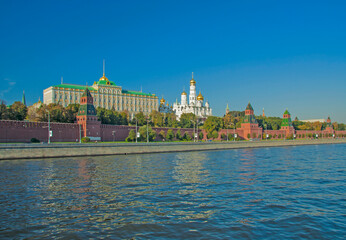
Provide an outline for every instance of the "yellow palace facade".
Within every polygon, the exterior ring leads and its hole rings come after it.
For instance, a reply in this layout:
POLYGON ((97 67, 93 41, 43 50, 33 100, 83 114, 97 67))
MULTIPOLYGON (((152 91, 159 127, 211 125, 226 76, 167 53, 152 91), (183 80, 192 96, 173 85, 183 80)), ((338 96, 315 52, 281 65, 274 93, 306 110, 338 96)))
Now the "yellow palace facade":
POLYGON ((91 86, 76 85, 74 84, 61 84, 50 87, 44 90, 43 95, 44 103, 47 104, 53 103, 60 104, 65 107, 69 105, 69 104, 80 103, 80 99, 87 86, 92 96, 93 96, 95 108, 100 107, 107 109, 113 109, 117 111, 123 111, 125 110, 129 112, 131 118, 137 113, 142 112, 146 115, 148 115, 154 110, 158 110, 159 106, 158 102, 158 98, 155 94, 139 92, 140 91, 131 91, 123 89, 121 86, 117 86, 114 82, 108 80, 104 73, 101 78, 91 86))

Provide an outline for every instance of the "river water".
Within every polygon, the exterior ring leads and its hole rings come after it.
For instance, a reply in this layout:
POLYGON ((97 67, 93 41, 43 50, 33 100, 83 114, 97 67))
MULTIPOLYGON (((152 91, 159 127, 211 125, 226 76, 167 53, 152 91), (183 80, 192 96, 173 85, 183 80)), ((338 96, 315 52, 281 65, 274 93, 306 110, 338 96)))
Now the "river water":
POLYGON ((344 239, 346 235, 346 143, 345 144, 325 145, 196 152, 117 156, 7 161, 0 161, 0 239, 85 239, 89 238, 122 239, 344 239))

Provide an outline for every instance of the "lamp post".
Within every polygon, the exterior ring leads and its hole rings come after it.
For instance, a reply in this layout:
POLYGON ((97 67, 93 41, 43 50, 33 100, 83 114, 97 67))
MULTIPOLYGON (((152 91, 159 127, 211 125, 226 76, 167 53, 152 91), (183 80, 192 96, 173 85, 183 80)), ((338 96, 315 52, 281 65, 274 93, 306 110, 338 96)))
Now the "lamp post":
POLYGON ((81 124, 79 124, 79 143, 81 143, 81 124))
POLYGON ((226 135, 227 143, 229 139, 228 138, 228 125, 227 123, 226 130, 226 135))
POLYGON ((147 130, 146 128, 147 132, 147 143, 149 143, 149 137, 148 128, 149 116, 147 119, 147 130))
POLYGON ((49 145, 51 141, 50 140, 52 133, 50 129, 50 112, 47 108, 46 110, 48 113, 48 143, 49 145))
POLYGON ((193 121, 194 125, 193 131, 194 129, 193 133, 194 143, 196 139, 195 136, 195 121, 193 121))
POLYGON ((113 141, 114 143, 115 139, 115 135, 116 131, 112 131, 113 141))
POLYGON ((136 140, 136 144, 137 142, 137 118, 135 116, 136 122, 136 134, 135 136, 136 140))
POLYGON ((197 120, 197 143, 199 140, 198 127, 198 116, 196 122, 197 120))

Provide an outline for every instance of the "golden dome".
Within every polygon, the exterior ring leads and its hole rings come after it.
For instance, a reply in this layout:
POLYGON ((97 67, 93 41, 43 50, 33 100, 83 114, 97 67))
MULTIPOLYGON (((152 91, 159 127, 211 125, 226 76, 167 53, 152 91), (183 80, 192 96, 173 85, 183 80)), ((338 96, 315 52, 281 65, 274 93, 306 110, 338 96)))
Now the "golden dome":
POLYGON ((161 101, 160 99, 160 104, 164 105, 165 103, 165 99, 162 97, 161 101))
POLYGON ((104 73, 103 76, 98 80, 101 81, 109 81, 107 77, 106 78, 104 73))
POLYGON ((204 98, 201 93, 201 91, 197 97, 198 102, 199 101, 203 101, 204 99, 204 98))
POLYGON ((193 71, 192 74, 192 79, 190 81, 190 86, 193 85, 197 84, 196 83, 196 80, 195 82, 193 75, 193 71))
POLYGON ((192 78, 190 81, 190 85, 195 85, 196 83, 196 81, 192 78))
POLYGON ((181 95, 185 95, 186 97, 187 94, 184 90, 181 95))

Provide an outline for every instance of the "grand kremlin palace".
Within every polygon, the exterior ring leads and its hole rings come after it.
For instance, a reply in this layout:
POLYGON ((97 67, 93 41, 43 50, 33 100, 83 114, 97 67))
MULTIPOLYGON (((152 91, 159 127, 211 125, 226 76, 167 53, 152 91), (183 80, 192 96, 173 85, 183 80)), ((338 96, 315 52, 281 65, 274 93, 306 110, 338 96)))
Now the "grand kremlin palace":
MULTIPOLYGON (((132 118, 137 112, 142 112, 146 115, 148 115, 154 110, 158 110, 159 106, 158 103, 158 97, 154 94, 138 92, 139 91, 132 91, 124 90, 121 86, 117 86, 114 82, 108 80, 104 73, 101 78, 91 86, 88 86, 90 92, 94 99, 94 103, 95 107, 100 107, 108 109, 114 109, 117 111, 122 111, 127 110, 132 118)), ((80 103, 80 99, 87 86, 70 84, 59 84, 61 85, 52 86, 44 90, 44 103, 46 104, 55 103, 63 105, 65 107, 74 103, 80 103)))

